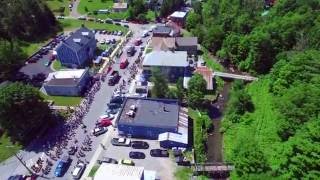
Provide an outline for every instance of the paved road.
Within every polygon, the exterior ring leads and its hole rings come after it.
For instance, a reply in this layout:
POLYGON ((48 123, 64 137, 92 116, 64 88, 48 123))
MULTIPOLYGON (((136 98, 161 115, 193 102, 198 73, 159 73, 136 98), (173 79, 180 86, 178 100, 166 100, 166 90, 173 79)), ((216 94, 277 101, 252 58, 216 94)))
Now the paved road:
MULTIPOLYGON (((93 102, 89 111, 83 120, 84 124, 87 126, 88 130, 93 129, 96 121, 101 114, 106 110, 106 105, 109 101, 115 88, 115 86, 108 86, 107 82, 103 82, 100 90, 96 94, 93 102)), ((6 179, 12 175, 23 174, 27 173, 26 169, 13 157, 0 164, 0 179, 6 179)), ((40 147, 34 149, 31 144, 30 147, 20 151, 19 154, 28 165, 32 164, 39 158, 37 157, 43 156, 44 149, 40 147)), ((50 173, 47 177, 51 179, 53 178, 58 179, 71 179, 71 172, 77 161, 74 156, 71 166, 62 178, 57 178, 53 176, 54 169, 56 165, 55 163, 50 173)), ((147 27, 141 25, 141 29, 134 25, 133 33, 134 33, 132 40, 127 43, 133 44, 134 39, 141 36, 141 34, 147 27)), ((97 137, 97 138, 93 137, 92 149, 95 151, 103 139, 104 135, 97 137)), ((86 135, 82 129, 78 128, 76 131, 76 138, 79 142, 83 141, 86 135)), ((140 48, 135 48, 139 51, 136 52, 134 57, 127 58, 131 65, 137 57, 139 53, 140 48)), ((85 159, 89 161, 94 155, 94 151, 89 151, 91 152, 87 152, 85 159)), ((129 74, 128 72, 124 74, 124 73, 128 69, 119 71, 122 77, 127 79, 127 77, 129 74)), ((119 59, 113 66, 113 70, 119 70, 119 59)), ((68 143, 69 147, 74 144, 68 143)), ((124 52, 122 56, 127 56, 124 52)), ((109 134, 107 132, 106 136, 109 134)), ((146 39, 143 40, 146 41, 146 39)))
POLYGON ((79 13, 78 14, 77 8, 80 2, 80 0, 76 0, 74 1, 73 2, 73 6, 70 12, 70 15, 68 16, 75 18, 77 18, 82 15, 79 13))

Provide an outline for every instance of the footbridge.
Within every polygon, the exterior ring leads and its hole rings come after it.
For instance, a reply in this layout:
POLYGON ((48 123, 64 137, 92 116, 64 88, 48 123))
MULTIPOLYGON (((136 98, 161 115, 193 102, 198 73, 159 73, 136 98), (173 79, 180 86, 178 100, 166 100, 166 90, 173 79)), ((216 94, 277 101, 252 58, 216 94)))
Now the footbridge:
POLYGON ((213 77, 217 76, 226 78, 239 79, 249 81, 254 81, 259 79, 257 78, 252 76, 246 75, 242 75, 230 73, 220 72, 213 72, 213 77))
POLYGON ((201 172, 218 173, 226 173, 231 171, 234 170, 234 166, 232 164, 224 163, 196 163, 191 165, 193 166, 195 172, 201 172))

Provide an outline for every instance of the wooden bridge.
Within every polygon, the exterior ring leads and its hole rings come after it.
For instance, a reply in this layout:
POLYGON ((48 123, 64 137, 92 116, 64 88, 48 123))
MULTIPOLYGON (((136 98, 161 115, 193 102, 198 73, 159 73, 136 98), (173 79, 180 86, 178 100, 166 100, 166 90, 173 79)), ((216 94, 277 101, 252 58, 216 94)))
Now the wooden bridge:
POLYGON ((216 76, 235 79, 240 79, 248 81, 254 81, 259 79, 257 78, 252 76, 246 75, 242 75, 229 73, 221 72, 213 72, 213 77, 216 76))
POLYGON ((205 163, 199 164, 201 163, 196 163, 191 165, 194 167, 194 172, 201 172, 218 173, 226 173, 231 171, 234 170, 234 166, 230 164, 226 163, 205 163))

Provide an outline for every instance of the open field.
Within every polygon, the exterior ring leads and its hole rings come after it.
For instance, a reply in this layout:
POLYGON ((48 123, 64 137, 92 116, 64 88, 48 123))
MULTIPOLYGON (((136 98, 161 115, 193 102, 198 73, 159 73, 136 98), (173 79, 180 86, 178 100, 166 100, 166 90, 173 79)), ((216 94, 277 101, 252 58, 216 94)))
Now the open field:
POLYGON ((71 19, 62 19, 60 20, 59 21, 65 31, 72 30, 74 30, 81 27, 83 23, 83 25, 90 29, 103 29, 109 31, 119 31, 119 30, 126 33, 128 30, 128 29, 122 26, 117 26, 119 25, 101 23, 90 21, 79 20, 71 19))
POLYGON ((76 97, 60 96, 50 96, 42 94, 40 95, 46 100, 50 100, 54 101, 54 105, 61 106, 75 106, 79 104, 82 99, 82 97, 76 97))
POLYGON ((70 0, 47 0, 44 2, 46 2, 48 6, 53 12, 54 13, 59 15, 61 13, 57 12, 59 11, 59 8, 63 8, 64 6, 64 15, 67 16, 68 16, 70 12, 69 10, 69 6, 70 0))
POLYGON ((0 162, 1 162, 12 156, 15 153, 19 151, 22 147, 21 145, 17 144, 12 144, 9 138, 6 134, 3 134, 0 138, 0 162))

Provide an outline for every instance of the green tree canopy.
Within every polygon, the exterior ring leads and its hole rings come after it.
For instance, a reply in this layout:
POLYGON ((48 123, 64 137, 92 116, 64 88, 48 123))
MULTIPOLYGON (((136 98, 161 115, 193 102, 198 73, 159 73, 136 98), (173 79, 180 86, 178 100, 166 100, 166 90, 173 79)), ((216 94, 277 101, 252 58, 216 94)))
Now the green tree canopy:
POLYGON ((45 103, 40 95, 38 90, 28 85, 25 85, 21 83, 12 83, 0 89, 0 123, 2 128, 6 130, 9 136, 14 140, 19 141, 23 143, 27 142, 33 138, 37 134, 34 132, 39 132, 44 125, 51 121, 51 112, 49 108, 47 103, 45 103))
POLYGON ((206 82, 202 76, 203 75, 198 74, 194 74, 190 79, 188 83, 188 87, 187 94, 188 103, 192 108, 196 108, 197 106, 201 105, 205 94, 207 85, 206 82))
POLYGON ((166 78, 161 72, 159 68, 156 68, 152 69, 152 75, 151 80, 154 84, 151 91, 153 97, 162 98, 168 97, 167 96, 168 91, 169 93, 168 83, 166 78))

